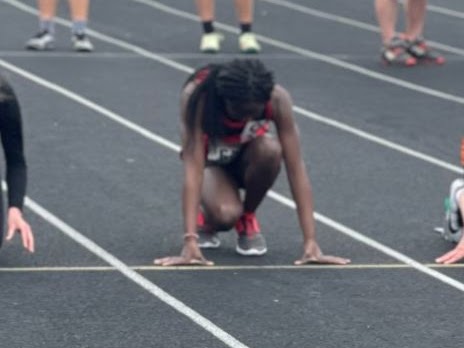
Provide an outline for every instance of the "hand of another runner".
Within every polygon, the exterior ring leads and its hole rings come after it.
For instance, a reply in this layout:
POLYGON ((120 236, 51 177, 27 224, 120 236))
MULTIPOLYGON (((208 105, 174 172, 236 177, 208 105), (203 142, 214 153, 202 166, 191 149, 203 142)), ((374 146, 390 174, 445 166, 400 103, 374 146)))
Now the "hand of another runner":
POLYGON ((451 264, 456 262, 464 258, 464 242, 460 242, 454 249, 446 253, 440 257, 435 260, 436 263, 447 264, 451 264))
POLYGON ((189 241, 185 243, 180 256, 171 256, 153 260, 155 265, 166 266, 193 265, 210 266, 215 264, 211 261, 205 259, 196 241, 189 241))
POLYGON ((335 264, 344 265, 350 263, 352 260, 348 259, 335 256, 324 255, 320 249, 320 248, 316 242, 309 242, 305 247, 304 253, 302 257, 294 262, 295 265, 301 265, 313 263, 318 264, 335 264))
POLYGON ((32 253, 33 253, 35 249, 35 245, 34 238, 32 231, 28 223, 23 218, 21 210, 15 207, 11 207, 8 211, 8 230, 6 240, 9 241, 14 237, 15 232, 17 232, 21 235, 22 243, 25 249, 32 253))

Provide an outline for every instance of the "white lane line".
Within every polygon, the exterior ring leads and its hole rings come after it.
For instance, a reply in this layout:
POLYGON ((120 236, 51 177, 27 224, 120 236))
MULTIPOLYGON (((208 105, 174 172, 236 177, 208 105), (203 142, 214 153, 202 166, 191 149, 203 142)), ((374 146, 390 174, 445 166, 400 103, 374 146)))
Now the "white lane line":
MULTIPOLYGON (((308 118, 313 120, 352 134, 364 139, 378 144, 399 152, 427 162, 434 165, 459 174, 464 174, 464 170, 460 167, 446 162, 436 158, 395 143, 335 120, 320 115, 297 106, 293 107, 294 112, 308 118)), ((121 40, 110 37, 104 34, 99 33, 93 30, 89 30, 89 35, 116 46, 136 53, 146 58, 171 67, 182 72, 191 73, 195 70, 192 67, 172 61, 162 56, 149 51, 121 40)), ((13 0, 1 0, 25 12, 37 15, 37 11, 33 8, 13 0)), ((56 18, 57 23, 67 27, 71 27, 72 23, 66 20, 60 18, 56 18)), ((197 17, 190 15, 194 18, 197 17)))
MULTIPOLYGON (((365 30, 372 32, 380 33, 380 30, 378 26, 373 25, 363 22, 349 18, 337 15, 332 14, 322 11, 305 6, 283 0, 262 0, 260 1, 265 2, 290 9, 298 12, 331 21, 365 30)), ((464 49, 459 48, 447 45, 437 42, 431 40, 427 40, 428 44, 431 46, 447 52, 459 55, 464 56, 464 49)))
POLYGON ((297 106, 294 106, 294 111, 297 112, 303 116, 324 124, 352 134, 364 139, 391 149, 406 155, 413 157, 458 174, 464 174, 464 169, 461 167, 436 158, 423 153, 398 144, 353 127, 338 121, 327 118, 315 113, 306 110, 297 106))
POLYGON ((459 11, 446 8, 438 6, 432 5, 428 5, 427 8, 430 12, 433 12, 460 19, 464 19, 464 12, 459 11))
POLYGON ((127 52, 95 52, 91 54, 86 54, 70 52, 65 52, 49 51, 43 52, 20 50, 22 51, 6 50, 0 50, 0 56, 6 57, 23 58, 29 58, 40 59, 45 58, 49 59, 56 58, 68 58, 85 59, 89 60, 94 59, 122 59, 135 58, 140 59, 141 57, 135 53, 127 52))
MULTIPOLYGON (((444 92, 431 88, 413 83, 378 72, 322 54, 297 46, 262 35, 255 33, 256 37, 262 42, 281 49, 291 52, 322 62, 372 78, 420 93, 448 101, 464 105, 464 97, 444 92)), ((153 0, 131 0, 135 2, 141 3, 167 13, 193 21, 198 22, 200 18, 190 13, 176 9, 153 0)), ((225 31, 236 34, 239 34, 239 29, 216 21, 215 26, 225 31)))
MULTIPOLYGON (((143 272, 153 272, 202 271, 208 272, 213 271, 279 271, 283 270, 287 271, 316 270, 343 270, 374 270, 379 269, 386 270, 407 269, 414 270, 414 268, 406 264, 395 264, 360 264, 338 265, 317 265, 313 264, 297 266, 293 265, 255 265, 216 265, 211 267, 199 266, 176 266, 172 267, 154 266, 146 266, 142 265, 136 266, 128 266, 131 270, 143 272)), ((0 272, 6 273, 51 272, 63 273, 70 272, 120 272, 117 268, 109 266, 43 266, 41 267, 4 267, 0 268, 0 272)), ((445 269, 450 268, 464 268, 464 264, 454 264, 450 265, 434 264, 424 264, 424 266, 431 268, 440 268, 445 269)))
MULTIPOLYGON (((147 129, 137 125, 110 111, 73 92, 4 61, 0 59, 0 65, 7 69, 20 75, 48 89, 52 90, 73 100, 113 120, 135 132, 154 142, 177 152, 179 151, 179 146, 164 138, 153 133, 147 129)), ((409 265, 417 270, 460 290, 464 292, 464 284, 450 277, 429 268, 399 252, 378 242, 319 213, 315 212, 315 219, 328 226, 354 239, 379 251, 401 262, 409 265)), ((267 196, 278 202, 293 209, 296 208, 295 203, 290 199, 274 191, 269 191, 267 196)))
POLYGON ((188 318, 227 345, 232 348, 246 348, 248 347, 210 321, 171 295, 166 292, 138 273, 133 270, 117 258, 102 248, 84 235, 67 224, 31 199, 26 197, 25 204, 28 208, 61 231, 70 238, 116 269, 129 279, 143 288, 150 293, 188 318))
MULTIPOLYGON (((259 40, 272 46, 332 65, 375 79, 431 96, 464 105, 464 97, 451 94, 396 78, 350 63, 293 45, 261 35, 255 34, 259 40)), ((173 61, 132 44, 108 36, 93 30, 88 30, 88 34, 103 41, 128 49, 164 64, 186 72, 191 73, 192 69, 182 64, 173 61)), ((199 18, 193 14, 170 7, 152 0, 132 0, 132 1, 144 4, 164 12, 193 21, 198 22, 199 18)), ((37 10, 16 0, 2 0, 2 1, 31 14, 37 15, 37 10)), ((231 33, 238 34, 240 29, 218 22, 215 22, 216 27, 231 33)), ((59 18, 55 18, 56 22, 65 26, 69 27, 72 25, 69 21, 59 18)))

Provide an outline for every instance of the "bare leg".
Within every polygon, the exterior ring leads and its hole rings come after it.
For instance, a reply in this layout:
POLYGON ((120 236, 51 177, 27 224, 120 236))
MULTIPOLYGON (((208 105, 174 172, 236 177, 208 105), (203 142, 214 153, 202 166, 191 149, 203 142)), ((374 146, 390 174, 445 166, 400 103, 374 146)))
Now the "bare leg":
POLYGON ((69 0, 71 15, 72 20, 75 21, 87 21, 88 18, 89 0, 69 0))
POLYGON ((199 16, 202 22, 213 21, 215 16, 215 4, 214 0, 196 0, 196 4, 198 16, 199 16))
POLYGON ((405 5, 406 15, 406 30, 405 34, 407 39, 412 40, 423 34, 424 25, 425 21, 426 13, 427 0, 408 0, 405 5))
POLYGON ((235 5, 237 17, 240 23, 246 23, 250 24, 253 22, 253 18, 254 0, 235 0, 235 5))
POLYGON ((395 35, 395 29, 397 17, 397 11, 398 5, 397 0, 375 0, 375 7, 377 19, 380 27, 382 40, 384 44, 388 43, 395 35))
POLYGON ((56 13, 57 4, 57 0, 38 0, 38 6, 40 14, 40 19, 43 20, 47 20, 47 21, 51 20, 55 17, 56 13))
POLYGON ((262 136, 253 140, 248 144, 243 155, 242 160, 241 167, 243 175, 244 188, 246 192, 243 207, 245 212, 254 212, 262 201, 268 191, 272 186, 280 171, 282 155, 280 143, 275 139, 266 136, 262 136))
POLYGON ((228 230, 232 228, 242 213, 242 204, 240 200, 239 191, 237 183, 220 167, 213 166, 205 168, 202 189, 202 207, 204 212, 206 223, 206 227, 214 231, 228 230))

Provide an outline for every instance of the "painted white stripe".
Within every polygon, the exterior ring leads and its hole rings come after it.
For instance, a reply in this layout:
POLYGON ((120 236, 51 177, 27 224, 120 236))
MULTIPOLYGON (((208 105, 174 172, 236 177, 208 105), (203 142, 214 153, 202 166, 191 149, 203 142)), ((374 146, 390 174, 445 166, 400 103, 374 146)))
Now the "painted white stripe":
POLYGON ((7 57, 30 58, 35 59, 72 58, 80 59, 84 60, 103 59, 123 59, 134 58, 139 59, 142 57, 134 53, 128 52, 94 52, 91 54, 85 54, 74 52, 66 52, 48 51, 44 52, 28 51, 23 50, 19 51, 0 50, 0 56, 7 57))
POLYGON ((464 19, 464 12, 459 11, 446 8, 438 6, 432 5, 428 5, 427 8, 430 12, 433 12, 460 19, 464 19))
POLYGON ((0 66, 1 66, 40 85, 56 92, 80 104, 85 106, 131 130, 148 139, 176 152, 180 152, 180 147, 176 144, 159 136, 113 112, 107 109, 102 107, 95 103, 68 90, 55 84, 49 82, 42 78, 5 61, 0 59, 0 66))
POLYGON ((76 230, 35 202, 27 197, 24 204, 35 213, 57 228, 74 241, 97 256, 116 269, 129 279, 141 287, 197 324, 227 345, 232 348, 246 348, 248 347, 239 341, 210 321, 148 280, 133 270, 121 261, 76 230))
MULTIPOLYGON (((385 82, 420 93, 448 101, 464 105, 464 97, 458 96, 396 78, 350 63, 294 45, 281 41, 270 38, 266 36, 255 33, 256 37, 262 42, 281 49, 298 54, 316 60, 378 80, 385 82)), ((190 13, 173 8, 157 2, 153 0, 132 0, 135 2, 141 3, 167 13, 184 18, 198 22, 200 18, 190 13)), ((225 31, 236 34, 239 34, 239 29, 216 21, 215 26, 225 31)))
POLYGON ((441 160, 423 153, 395 143, 371 134, 337 121, 324 117, 296 106, 293 107, 294 111, 297 112, 303 116, 313 120, 336 128, 383 146, 426 162, 458 174, 464 174, 464 169, 460 167, 441 160))
MULTIPOLYGON (((153 133, 146 129, 128 121, 122 123, 123 117, 116 114, 66 89, 3 61, 0 59, 0 65, 16 73, 33 81, 42 86, 52 90, 96 111, 97 112, 142 135, 148 139, 177 152, 179 150, 179 146, 153 133)), ((399 261, 407 264, 421 272, 441 281, 464 292, 464 283, 461 283, 452 278, 424 266, 418 262, 382 244, 347 227, 319 213, 315 212, 315 219, 350 237, 383 253, 399 261)), ((269 191, 268 196, 278 202, 295 210, 295 203, 291 200, 278 193, 273 191, 269 191)))
MULTIPOLYGON (((260 1, 265 2, 290 9, 302 13, 327 20, 350 26, 369 31, 379 33, 380 31, 379 27, 364 22, 358 21, 353 19, 332 14, 318 10, 305 6, 283 0, 262 0, 260 1)), ((427 40, 428 44, 433 47, 437 48, 443 51, 459 55, 464 56, 464 49, 459 48, 447 45, 437 42, 431 40, 427 40)))
MULTIPOLYGON (((371 141, 399 152, 425 161, 429 163, 462 175, 464 171, 461 167, 456 166, 433 157, 387 140, 343 123, 304 109, 295 105, 293 109, 296 113, 313 120, 336 128, 340 130, 345 131, 362 138, 371 141)), ((90 30, 89 34, 103 41, 138 54, 148 59, 164 64, 170 62, 169 66, 177 70, 192 74, 194 70, 192 67, 174 62, 157 54, 153 53, 142 48, 128 43, 124 41, 112 38, 106 35, 90 30)), ((15 0, 1 0, 28 13, 37 15, 37 11, 33 8, 23 4, 15 0)), ((72 23, 58 17, 56 21, 60 24, 71 28, 72 23)), ((198 18, 191 14, 187 14, 189 19, 195 20, 198 18)))
MULTIPOLYGON (((429 268, 409 257, 362 234, 319 213, 315 212, 314 215, 315 219, 324 224, 348 236, 381 252, 424 273, 464 292, 464 284, 435 270, 429 268)), ((267 195, 280 203, 296 210, 296 206, 295 202, 275 192, 271 191, 267 195)))
MULTIPOLYGON (((329 270, 346 271, 376 269, 390 270, 403 269, 407 269, 414 270, 414 268, 406 264, 386 263, 388 264, 360 264, 338 265, 319 265, 313 264, 296 266, 296 265, 223 265, 217 265, 209 267, 201 266, 175 266, 171 267, 138 265, 140 266, 128 266, 131 270, 145 272, 164 272, 191 271, 193 272, 234 271, 288 271, 315 270, 322 271, 329 270)), ((117 268, 109 266, 43 266, 41 267, 6 267, 0 268, 0 272, 6 273, 51 272, 63 273, 74 272, 120 272, 117 268)), ((424 266, 431 268, 464 268, 464 264, 453 264, 449 265, 439 264, 424 264, 424 266)))

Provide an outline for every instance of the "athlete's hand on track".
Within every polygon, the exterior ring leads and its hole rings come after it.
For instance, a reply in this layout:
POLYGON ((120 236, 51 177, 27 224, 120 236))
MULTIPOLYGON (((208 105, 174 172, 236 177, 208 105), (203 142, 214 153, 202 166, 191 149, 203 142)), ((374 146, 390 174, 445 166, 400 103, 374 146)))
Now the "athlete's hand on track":
POLYGON ((215 264, 211 261, 207 260, 203 255, 196 241, 186 241, 183 248, 180 256, 171 256, 153 260, 155 265, 166 266, 191 265, 211 266, 215 264))
POLYGON ((347 264, 351 262, 351 260, 344 258, 338 257, 336 256, 324 255, 320 249, 320 248, 316 242, 308 242, 304 248, 304 253, 302 257, 294 262, 295 265, 301 265, 313 263, 320 264, 336 264, 343 265, 347 264))
POLYGON ((440 257, 435 260, 437 263, 446 264, 451 264, 456 262, 464 258, 464 242, 460 242, 454 249, 446 253, 440 257))
POLYGON ((21 210, 15 207, 11 207, 8 211, 8 230, 6 240, 9 241, 14 237, 15 232, 17 232, 21 235, 22 243, 25 249, 32 253, 33 253, 35 249, 35 245, 34 238, 32 231, 29 225, 22 216, 21 210))

